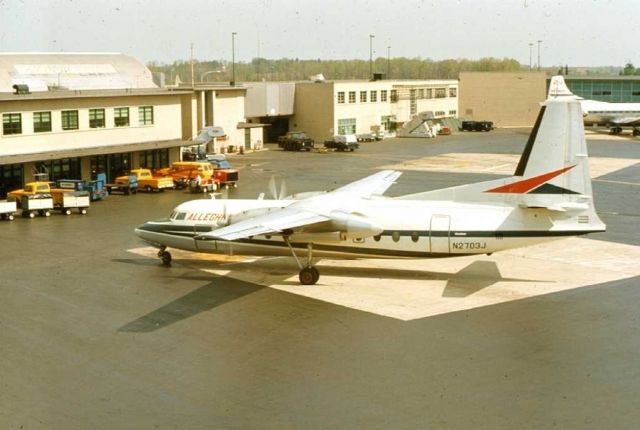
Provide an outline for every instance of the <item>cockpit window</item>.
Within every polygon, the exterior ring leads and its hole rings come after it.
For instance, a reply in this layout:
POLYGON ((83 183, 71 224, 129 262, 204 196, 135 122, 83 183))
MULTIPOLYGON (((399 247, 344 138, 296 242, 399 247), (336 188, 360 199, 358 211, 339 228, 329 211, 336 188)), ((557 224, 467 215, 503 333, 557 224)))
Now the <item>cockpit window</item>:
POLYGON ((186 216, 186 213, 184 212, 177 212, 175 219, 178 220, 184 220, 186 216))

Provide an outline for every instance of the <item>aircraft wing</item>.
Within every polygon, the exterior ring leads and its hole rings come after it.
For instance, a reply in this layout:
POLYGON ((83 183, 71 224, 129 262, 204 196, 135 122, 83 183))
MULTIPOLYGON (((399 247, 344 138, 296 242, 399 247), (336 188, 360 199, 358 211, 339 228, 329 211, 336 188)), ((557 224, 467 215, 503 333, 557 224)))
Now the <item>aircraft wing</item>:
POLYGON ((344 192, 351 193, 360 197, 381 196, 390 186, 394 184, 397 179, 402 173, 397 171, 389 170, 384 170, 334 190, 336 192, 344 192))
POLYGON ((246 238, 252 236, 279 233, 286 230, 327 221, 331 218, 307 210, 295 208, 285 208, 268 214, 237 222, 225 227, 201 234, 196 238, 203 239, 209 239, 234 240, 246 238))
POLYGON ((640 116, 628 116, 626 117, 622 117, 616 118, 611 120, 611 123, 619 125, 635 125, 640 122, 640 116))

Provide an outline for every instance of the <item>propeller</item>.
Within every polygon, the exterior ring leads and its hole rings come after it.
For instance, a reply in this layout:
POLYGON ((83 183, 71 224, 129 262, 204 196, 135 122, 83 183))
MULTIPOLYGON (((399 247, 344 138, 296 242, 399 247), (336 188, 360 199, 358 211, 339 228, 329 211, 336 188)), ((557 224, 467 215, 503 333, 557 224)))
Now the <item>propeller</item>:
POLYGON ((275 177, 271 176, 268 187, 269 187, 269 192, 272 199, 277 200, 283 200, 287 195, 287 188, 286 183, 283 178, 280 185, 280 190, 278 193, 275 177))

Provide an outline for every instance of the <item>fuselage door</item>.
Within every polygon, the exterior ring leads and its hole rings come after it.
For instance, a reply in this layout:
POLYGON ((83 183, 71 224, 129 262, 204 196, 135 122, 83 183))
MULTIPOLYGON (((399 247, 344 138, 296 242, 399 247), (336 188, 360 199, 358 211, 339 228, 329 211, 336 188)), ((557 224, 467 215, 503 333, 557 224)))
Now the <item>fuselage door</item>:
POLYGON ((430 225, 430 234, 429 238, 430 244, 430 253, 443 253, 450 254, 450 215, 443 215, 435 214, 431 216, 430 225))

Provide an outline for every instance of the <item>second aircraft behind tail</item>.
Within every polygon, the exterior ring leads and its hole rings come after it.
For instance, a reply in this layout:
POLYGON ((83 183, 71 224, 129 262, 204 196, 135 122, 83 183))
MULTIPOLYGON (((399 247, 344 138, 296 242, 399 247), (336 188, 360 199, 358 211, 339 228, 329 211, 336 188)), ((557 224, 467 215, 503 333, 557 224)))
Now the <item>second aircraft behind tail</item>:
POLYGON ((413 258, 451 257, 474 254, 486 254, 582 234, 605 231, 605 226, 598 217, 594 207, 580 103, 575 100, 546 100, 543 105, 515 172, 512 177, 392 198, 382 196, 399 176, 400 172, 385 170, 327 193, 310 193, 308 198, 283 200, 194 200, 179 205, 169 219, 148 222, 135 229, 136 234, 149 243, 160 248, 158 255, 166 264, 172 260, 166 248, 174 248, 198 252, 251 255, 292 255, 299 266, 299 279, 302 284, 316 284, 320 274, 313 264, 312 257, 413 258), (305 253, 307 258, 299 259, 298 253, 305 253))

